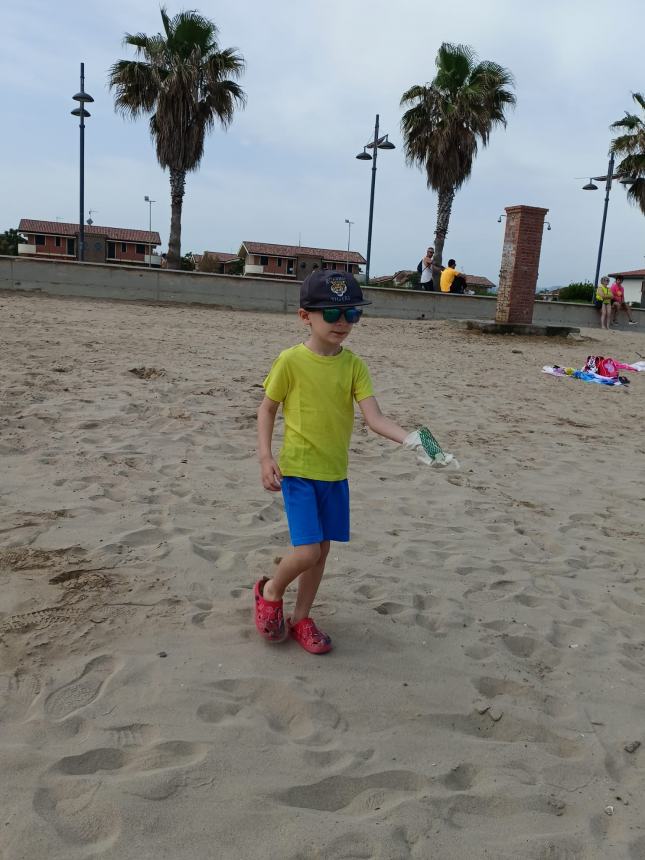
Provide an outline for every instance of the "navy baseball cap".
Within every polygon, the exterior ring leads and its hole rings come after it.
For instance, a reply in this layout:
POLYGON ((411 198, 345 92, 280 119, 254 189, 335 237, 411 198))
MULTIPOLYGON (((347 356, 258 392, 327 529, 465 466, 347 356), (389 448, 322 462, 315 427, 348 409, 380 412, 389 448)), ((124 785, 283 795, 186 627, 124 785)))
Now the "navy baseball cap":
POLYGON ((337 307, 353 307, 371 304, 371 301, 364 300, 361 288, 353 274, 336 270, 315 270, 306 277, 302 284, 300 292, 300 307, 304 309, 313 310, 337 307))

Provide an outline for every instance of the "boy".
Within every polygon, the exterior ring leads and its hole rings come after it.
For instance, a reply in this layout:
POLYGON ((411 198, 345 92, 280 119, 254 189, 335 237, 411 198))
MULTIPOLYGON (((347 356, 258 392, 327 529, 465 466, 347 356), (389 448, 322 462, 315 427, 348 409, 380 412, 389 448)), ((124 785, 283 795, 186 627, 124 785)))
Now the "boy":
POLYGON ((451 292, 451 286, 456 276, 461 274, 456 268, 456 261, 451 258, 448 262, 448 266, 442 270, 440 281, 440 288, 441 292, 451 292))
POLYGON ((307 341, 280 353, 264 382, 265 397, 258 411, 258 452, 264 489, 277 492, 282 489, 293 550, 279 562, 273 577, 260 580, 254 586, 255 622, 259 633, 268 641, 280 642, 290 635, 306 650, 315 654, 327 653, 332 648, 331 638, 320 630, 309 615, 322 578, 331 541, 349 542, 349 493, 347 479, 348 451, 354 418, 354 399, 357 403, 370 430, 401 444, 410 434, 382 413, 374 396, 368 369, 362 360, 342 346, 367 304, 355 277, 341 271, 321 271, 312 272, 301 285, 299 317, 310 330, 307 341), (284 441, 278 465, 273 456, 271 446, 275 417, 281 402, 284 410, 284 441), (298 578, 295 610, 285 625, 282 599, 287 586, 298 578))
POLYGON ((621 308, 626 311, 630 325, 637 325, 637 322, 633 319, 629 305, 625 301, 625 296, 623 284, 623 276, 617 274, 615 281, 611 286, 612 304, 612 318, 611 322, 616 324, 618 316, 618 312, 621 308))

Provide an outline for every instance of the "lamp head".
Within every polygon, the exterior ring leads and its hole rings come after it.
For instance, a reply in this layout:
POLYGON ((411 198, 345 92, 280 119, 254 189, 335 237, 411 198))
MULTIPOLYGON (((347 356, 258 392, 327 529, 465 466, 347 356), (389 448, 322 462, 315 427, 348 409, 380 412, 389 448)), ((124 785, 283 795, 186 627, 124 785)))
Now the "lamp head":
POLYGON ((385 139, 381 142, 381 141, 377 144, 377 148, 387 150, 391 150, 396 148, 393 143, 389 142, 388 135, 385 135, 385 139))
POLYGON ((357 160, 372 160, 372 156, 368 153, 367 154, 366 149, 364 146, 363 152, 358 154, 356 157, 357 160))
POLYGON ((598 186, 593 183, 591 179, 590 179, 589 183, 587 183, 584 187, 583 185, 583 190, 593 191, 598 189, 598 186))
POLYGON ((83 91, 84 92, 79 92, 75 94, 72 98, 77 101, 81 103, 86 102, 90 103, 94 101, 93 97, 87 93, 83 91))

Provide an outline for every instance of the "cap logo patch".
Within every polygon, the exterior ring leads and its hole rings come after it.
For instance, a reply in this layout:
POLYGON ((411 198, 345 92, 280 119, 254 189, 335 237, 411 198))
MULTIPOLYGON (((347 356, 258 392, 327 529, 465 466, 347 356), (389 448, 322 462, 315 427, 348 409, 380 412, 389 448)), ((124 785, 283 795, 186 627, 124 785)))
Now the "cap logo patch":
POLYGON ((329 282, 330 288, 332 292, 336 297, 341 298, 346 295, 347 291, 347 284, 344 278, 331 278, 329 282))

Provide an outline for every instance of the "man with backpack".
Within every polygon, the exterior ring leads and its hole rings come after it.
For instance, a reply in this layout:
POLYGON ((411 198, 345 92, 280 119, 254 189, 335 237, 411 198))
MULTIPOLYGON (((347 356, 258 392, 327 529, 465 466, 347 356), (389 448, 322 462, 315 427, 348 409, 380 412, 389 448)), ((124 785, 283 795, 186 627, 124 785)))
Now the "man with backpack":
POLYGON ((419 263, 417 267, 417 271, 420 275, 420 281, 418 289, 426 291, 434 291, 434 286, 432 276, 432 261, 434 254, 434 249, 430 246, 427 250, 426 254, 419 263))

